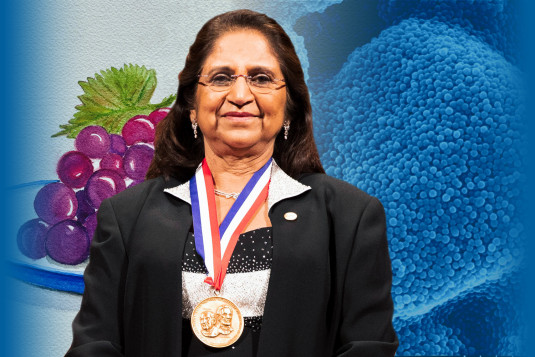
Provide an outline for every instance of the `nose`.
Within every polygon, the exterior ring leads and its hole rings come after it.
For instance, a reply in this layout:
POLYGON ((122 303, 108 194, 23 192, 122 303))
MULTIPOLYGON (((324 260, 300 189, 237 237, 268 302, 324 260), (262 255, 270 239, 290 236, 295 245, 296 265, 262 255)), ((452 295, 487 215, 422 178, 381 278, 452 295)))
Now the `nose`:
POLYGON ((239 76, 236 80, 227 95, 227 100, 233 104, 240 108, 247 104, 253 102, 255 98, 249 87, 247 82, 245 76, 239 76))

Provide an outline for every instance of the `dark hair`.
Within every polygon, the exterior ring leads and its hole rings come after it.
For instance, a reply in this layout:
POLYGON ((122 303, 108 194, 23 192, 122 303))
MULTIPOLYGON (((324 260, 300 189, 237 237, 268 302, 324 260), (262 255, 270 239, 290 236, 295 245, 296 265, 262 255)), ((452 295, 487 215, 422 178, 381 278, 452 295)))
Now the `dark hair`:
POLYGON ((201 133, 198 138, 194 139, 190 118, 190 110, 194 108, 196 89, 199 75, 206 59, 211 52, 216 41, 225 33, 245 29, 256 30, 265 36, 279 62, 287 87, 287 96, 285 118, 290 121, 291 126, 287 141, 281 131, 276 138, 273 157, 278 164, 286 173, 295 178, 304 173, 324 172, 313 137, 312 116, 309 95, 301 65, 290 38, 276 21, 266 15, 249 10, 237 10, 218 15, 207 22, 199 32, 187 55, 184 68, 179 75, 179 83, 176 101, 169 113, 156 127, 155 155, 146 175, 147 179, 163 175, 167 178, 171 176, 183 181, 189 180, 204 157, 204 146, 201 133))

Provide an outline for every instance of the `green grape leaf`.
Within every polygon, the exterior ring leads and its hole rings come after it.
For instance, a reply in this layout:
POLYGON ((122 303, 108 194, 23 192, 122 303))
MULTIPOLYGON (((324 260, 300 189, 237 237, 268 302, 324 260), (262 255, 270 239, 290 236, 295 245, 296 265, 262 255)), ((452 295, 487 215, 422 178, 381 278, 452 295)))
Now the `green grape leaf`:
POLYGON ((77 111, 67 124, 60 125, 61 131, 51 136, 55 137, 65 135, 70 138, 75 138, 82 129, 90 125, 99 125, 103 127, 110 133, 120 133, 125 123, 132 117, 136 115, 147 115, 158 108, 169 106, 176 100, 176 95, 171 95, 158 104, 151 104, 150 100, 154 92, 157 83, 155 70, 132 64, 126 64, 119 69, 113 67, 95 74, 94 78, 89 77, 86 81, 80 81, 79 84, 85 93, 78 97, 82 104, 76 106, 77 111))

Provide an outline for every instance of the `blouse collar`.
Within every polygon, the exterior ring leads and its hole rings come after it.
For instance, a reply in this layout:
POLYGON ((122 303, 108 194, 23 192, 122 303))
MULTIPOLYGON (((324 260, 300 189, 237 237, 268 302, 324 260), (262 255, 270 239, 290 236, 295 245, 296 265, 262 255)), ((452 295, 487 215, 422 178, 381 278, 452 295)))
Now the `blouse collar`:
MULTIPOLYGON (((311 189, 311 187, 303 184, 292 178, 288 175, 278 166, 274 160, 271 171, 271 180, 268 195, 268 210, 270 210, 273 205, 285 199, 297 196, 311 189)), ((164 191, 174 196, 191 205, 189 185, 189 181, 186 182, 174 187, 164 189, 164 191)), ((201 165, 198 166, 197 171, 201 169, 201 165)))

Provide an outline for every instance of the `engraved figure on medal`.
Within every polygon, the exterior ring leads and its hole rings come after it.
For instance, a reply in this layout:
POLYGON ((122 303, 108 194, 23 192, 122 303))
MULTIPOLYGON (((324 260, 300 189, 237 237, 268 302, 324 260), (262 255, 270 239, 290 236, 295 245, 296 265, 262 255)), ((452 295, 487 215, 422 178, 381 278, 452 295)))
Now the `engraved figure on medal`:
POLYGON ((223 306, 218 307, 216 316, 219 324, 218 329, 219 327, 219 332, 226 335, 231 333, 233 330, 231 326, 232 320, 232 310, 229 306, 225 305, 221 305, 223 306))
POLYGON ((202 329, 201 333, 205 336, 207 337, 212 336, 212 332, 214 329, 216 323, 216 319, 214 313, 211 311, 203 311, 200 316, 200 324, 202 329))
POLYGON ((195 308, 191 317, 192 328, 194 333, 201 341, 207 345, 220 348, 229 346, 238 340, 243 331, 244 323, 242 315, 236 305, 229 300, 218 296, 214 296, 206 299, 200 302, 195 308))

